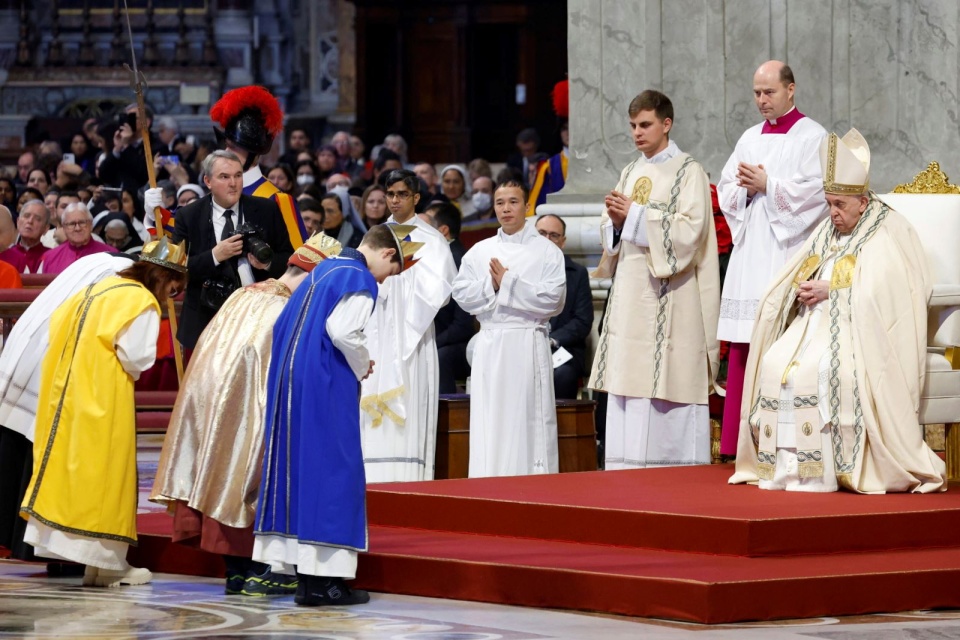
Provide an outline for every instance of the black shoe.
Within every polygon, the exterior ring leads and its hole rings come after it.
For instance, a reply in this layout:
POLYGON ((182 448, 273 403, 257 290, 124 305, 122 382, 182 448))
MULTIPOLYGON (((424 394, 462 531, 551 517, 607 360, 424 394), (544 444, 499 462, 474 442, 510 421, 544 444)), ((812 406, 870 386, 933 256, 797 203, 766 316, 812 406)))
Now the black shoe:
POLYGON ((225 593, 228 595, 236 595, 242 593, 246 579, 246 574, 228 574, 225 583, 225 593))
POLYGON ((275 573, 268 569, 264 573, 259 575, 252 573, 247 576, 240 593, 246 596, 261 596, 290 595, 295 593, 298 589, 298 577, 275 573))
POLYGON ((362 604, 369 602, 370 596, 366 590, 352 589, 340 578, 335 577, 331 578, 301 575, 301 584, 305 584, 302 595, 298 592, 294 599, 296 604, 304 606, 340 606, 362 604))

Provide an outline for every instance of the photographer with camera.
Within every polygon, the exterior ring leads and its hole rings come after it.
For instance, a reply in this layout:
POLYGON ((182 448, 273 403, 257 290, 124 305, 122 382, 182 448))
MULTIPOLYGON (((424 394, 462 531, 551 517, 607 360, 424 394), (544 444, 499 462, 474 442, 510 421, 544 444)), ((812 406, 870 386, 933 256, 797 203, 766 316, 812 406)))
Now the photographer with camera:
MULTIPOLYGON (((148 178, 141 131, 137 116, 137 103, 128 104, 123 114, 118 114, 115 122, 118 126, 112 136, 112 149, 109 149, 99 168, 99 177, 104 184, 119 187, 128 187, 136 191, 148 182, 148 178)), ((148 107, 146 113, 148 131, 152 125, 153 115, 148 107)), ((151 132, 151 148, 159 148, 159 142, 151 132)), ((157 175, 157 179, 165 179, 169 175, 164 171, 157 175)))
POLYGON ((187 287, 177 338, 186 349, 193 349, 202 331, 229 295, 239 287, 282 275, 293 249, 278 206, 273 200, 243 195, 243 169, 240 159, 230 151, 218 150, 206 157, 202 165, 203 181, 211 193, 178 210, 173 235, 173 243, 188 240, 190 281, 187 287))

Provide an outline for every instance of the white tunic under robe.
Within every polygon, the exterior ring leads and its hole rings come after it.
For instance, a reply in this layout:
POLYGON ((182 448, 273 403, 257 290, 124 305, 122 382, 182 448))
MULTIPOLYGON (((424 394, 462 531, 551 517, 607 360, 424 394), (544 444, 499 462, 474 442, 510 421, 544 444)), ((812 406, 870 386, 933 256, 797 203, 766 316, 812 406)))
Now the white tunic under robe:
POLYGON ((531 222, 514 235, 507 235, 501 227, 496 236, 479 242, 466 253, 453 286, 453 298, 464 310, 478 317, 480 325, 473 357, 471 381, 469 477, 507 476, 559 472, 556 408, 551 353, 548 339, 549 319, 561 312, 565 301, 566 281, 563 253, 552 243, 539 235, 531 222), (506 269, 499 290, 494 291, 489 262, 496 257, 506 269))
POLYGON ((785 133, 763 133, 765 123, 756 124, 742 135, 722 172, 717 188, 719 203, 731 231, 734 246, 724 281, 717 335, 719 339, 739 343, 749 343, 759 300, 776 274, 803 243, 817 223, 827 215, 819 156, 820 143, 827 133, 823 127, 808 117, 802 117, 785 133), (747 189, 737 185, 738 166, 741 162, 763 166, 768 176, 766 193, 757 193, 748 200, 747 189))
POLYGON ((34 437, 37 404, 39 392, 41 365, 49 344, 49 320, 53 311, 69 298, 84 288, 132 265, 133 260, 110 253, 99 253, 82 258, 69 266, 48 285, 43 290, 15 324, 0 355, 0 424, 22 435, 32 442, 34 437))
POLYGON ((399 275, 390 277, 380 285, 375 310, 365 329, 371 358, 376 362, 373 374, 361 384, 361 438, 367 483, 434 479, 434 474, 439 392, 438 360, 433 321, 437 313, 450 299, 451 287, 456 271, 447 241, 438 231, 415 215, 403 224, 417 226, 411 234, 411 241, 425 243, 415 255, 416 263, 399 275))

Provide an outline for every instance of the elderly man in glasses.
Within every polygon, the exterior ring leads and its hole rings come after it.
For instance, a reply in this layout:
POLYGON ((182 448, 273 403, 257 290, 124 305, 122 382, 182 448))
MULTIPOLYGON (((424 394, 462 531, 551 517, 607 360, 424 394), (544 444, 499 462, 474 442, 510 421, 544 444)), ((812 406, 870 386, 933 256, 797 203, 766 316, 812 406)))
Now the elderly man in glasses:
POLYGON ((115 248, 92 238, 92 216, 85 204, 77 202, 69 205, 61 216, 61 225, 65 232, 66 242, 44 254, 39 273, 58 274, 82 257, 103 252, 118 252, 115 248))

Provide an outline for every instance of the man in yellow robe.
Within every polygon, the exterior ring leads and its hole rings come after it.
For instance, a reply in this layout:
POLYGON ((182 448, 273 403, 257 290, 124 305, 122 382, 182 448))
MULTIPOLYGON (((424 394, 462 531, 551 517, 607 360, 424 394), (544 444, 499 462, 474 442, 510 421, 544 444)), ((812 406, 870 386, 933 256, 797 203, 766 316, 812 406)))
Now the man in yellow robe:
POLYGON ((20 510, 28 521, 24 541, 34 546, 38 556, 72 561, 87 565, 83 585, 111 586, 148 583, 152 576, 147 569, 133 569, 126 561, 127 546, 136 543, 137 478, 134 383, 141 373, 153 365, 160 320, 160 303, 183 288, 186 281, 186 245, 172 246, 164 239, 147 245, 139 261, 116 275, 91 285, 61 304, 50 319, 50 345, 42 365, 35 435, 33 475, 20 510))
POLYGON ((609 393, 606 424, 606 470, 710 463, 710 431, 707 401, 717 368, 718 348, 716 337, 720 297, 719 264, 708 178, 701 165, 669 139, 673 124, 673 107, 667 95, 648 89, 633 99, 628 109, 632 137, 642 156, 623 169, 618 187, 607 196, 601 226, 604 252, 596 277, 615 276, 588 387, 609 393))
POLYGON ((281 278, 253 284, 233 293, 201 335, 186 372, 170 419, 150 500, 167 505, 174 513, 174 541, 199 547, 209 552, 223 555, 227 569, 226 588, 227 594, 276 595, 295 592, 297 580, 271 573, 269 566, 251 561, 254 541, 253 525, 261 475, 266 384, 274 325, 292 293, 322 259, 340 253, 340 242, 321 233, 312 237, 290 257, 288 270, 281 278))
POLYGON ((836 491, 839 487, 862 493, 946 491, 945 465, 923 441, 923 430, 918 421, 919 400, 925 373, 927 306, 931 288, 928 260, 912 225, 869 190, 870 147, 854 128, 841 139, 831 133, 821 144, 820 157, 830 218, 821 222, 802 248, 780 272, 760 302, 747 362, 735 474, 730 483, 758 482, 762 489, 820 492, 836 491))

